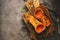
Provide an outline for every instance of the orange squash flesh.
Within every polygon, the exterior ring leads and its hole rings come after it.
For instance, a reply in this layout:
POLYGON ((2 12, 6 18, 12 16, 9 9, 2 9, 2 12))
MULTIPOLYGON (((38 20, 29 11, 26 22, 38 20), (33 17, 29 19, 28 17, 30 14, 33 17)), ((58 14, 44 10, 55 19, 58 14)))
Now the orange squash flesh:
POLYGON ((29 21, 33 26, 34 28, 37 33, 40 33, 45 30, 45 26, 41 23, 43 22, 40 22, 32 16, 29 17, 29 21))
POLYGON ((40 33, 46 29, 46 28, 42 22, 38 21, 35 17, 31 15, 29 11, 24 14, 25 19, 23 19, 27 21, 24 21, 30 23, 36 32, 36 33, 40 33))
POLYGON ((48 20, 46 16, 44 16, 44 13, 42 9, 41 8, 37 8, 34 13, 34 16, 41 21, 42 21, 45 26, 49 26, 51 23, 49 20, 49 18, 48 20), (45 21, 45 19, 46 19, 46 20, 45 21))
POLYGON ((44 25, 37 25, 36 30, 39 34, 40 33, 45 30, 45 29, 44 25))

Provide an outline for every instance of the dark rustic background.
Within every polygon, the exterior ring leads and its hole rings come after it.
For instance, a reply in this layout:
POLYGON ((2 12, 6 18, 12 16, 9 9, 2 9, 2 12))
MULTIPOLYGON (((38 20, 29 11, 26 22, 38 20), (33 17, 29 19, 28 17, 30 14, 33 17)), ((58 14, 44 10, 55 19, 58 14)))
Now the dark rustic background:
MULTIPOLYGON (((0 29, 0 40, 30 40, 29 36, 26 29, 22 27, 25 27, 22 21, 22 18, 23 12, 21 12, 21 10, 25 5, 24 4, 24 0, 0 0, 0 12, 1 10, 0 15, 0 26, 1 24, 0 29)), ((41 39, 44 40, 60 40, 60 34, 59 36, 58 32, 56 32, 55 35, 49 38, 41 39)), ((46 1, 41 0, 40 2, 42 3, 45 2, 45 3, 48 2, 50 5, 50 2, 46 1)), ((57 6, 58 10, 57 8, 58 12, 60 10, 57 6)), ((51 6, 47 7, 50 8, 50 7, 51 6)), ((57 3, 56 5, 58 6, 57 3)), ((59 15, 58 13, 57 15, 59 15)), ((56 1, 55 2, 56 4, 56 1)))

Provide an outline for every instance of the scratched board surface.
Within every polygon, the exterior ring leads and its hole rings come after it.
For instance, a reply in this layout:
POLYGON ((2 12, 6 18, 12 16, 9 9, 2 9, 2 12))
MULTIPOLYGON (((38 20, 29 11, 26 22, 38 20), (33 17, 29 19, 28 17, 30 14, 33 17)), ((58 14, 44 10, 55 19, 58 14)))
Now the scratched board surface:
MULTIPOLYGON (((28 33, 26 29, 24 28, 27 27, 23 24, 22 20, 22 16, 24 13, 25 12, 21 12, 21 10, 25 5, 24 4, 24 0, 0 0, 0 4, 1 8, 0 6, 1 12, 0 16, 1 16, 0 20, 1 24, 0 22, 1 26, 1 32, 0 30, 1 36, 0 35, 1 38, 0 39, 3 40, 30 40, 29 34, 28 33)), ((41 39, 44 40, 60 40, 60 38, 58 34, 59 33, 55 33, 55 35, 49 38, 41 39)), ((47 2, 49 5, 47 7, 51 9, 53 9, 50 3, 51 2, 49 2, 46 0, 41 0, 40 3, 44 3, 45 2, 47 6, 47 2)))

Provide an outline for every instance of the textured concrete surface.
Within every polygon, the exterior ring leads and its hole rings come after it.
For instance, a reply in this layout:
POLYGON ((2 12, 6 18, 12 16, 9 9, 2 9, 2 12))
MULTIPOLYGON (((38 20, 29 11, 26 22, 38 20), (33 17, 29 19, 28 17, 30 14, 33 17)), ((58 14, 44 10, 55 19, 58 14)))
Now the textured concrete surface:
MULTIPOLYGON (((24 6, 24 1, 22 0, 0 0, 0 4, 1 8, 0 6, 1 14, 0 15, 1 19, 0 17, 1 30, 1 40, 30 40, 29 36, 26 29, 21 28, 24 27, 25 27, 22 21, 22 17, 23 13, 20 11, 24 6)), ((56 33, 55 37, 54 35, 52 39, 52 36, 50 39, 48 38, 49 39, 45 39, 43 40, 59 40, 59 35, 58 38, 56 33)), ((41 2, 43 2, 42 0, 41 2)), ((46 0, 46 2, 47 2, 47 1, 46 0)))

